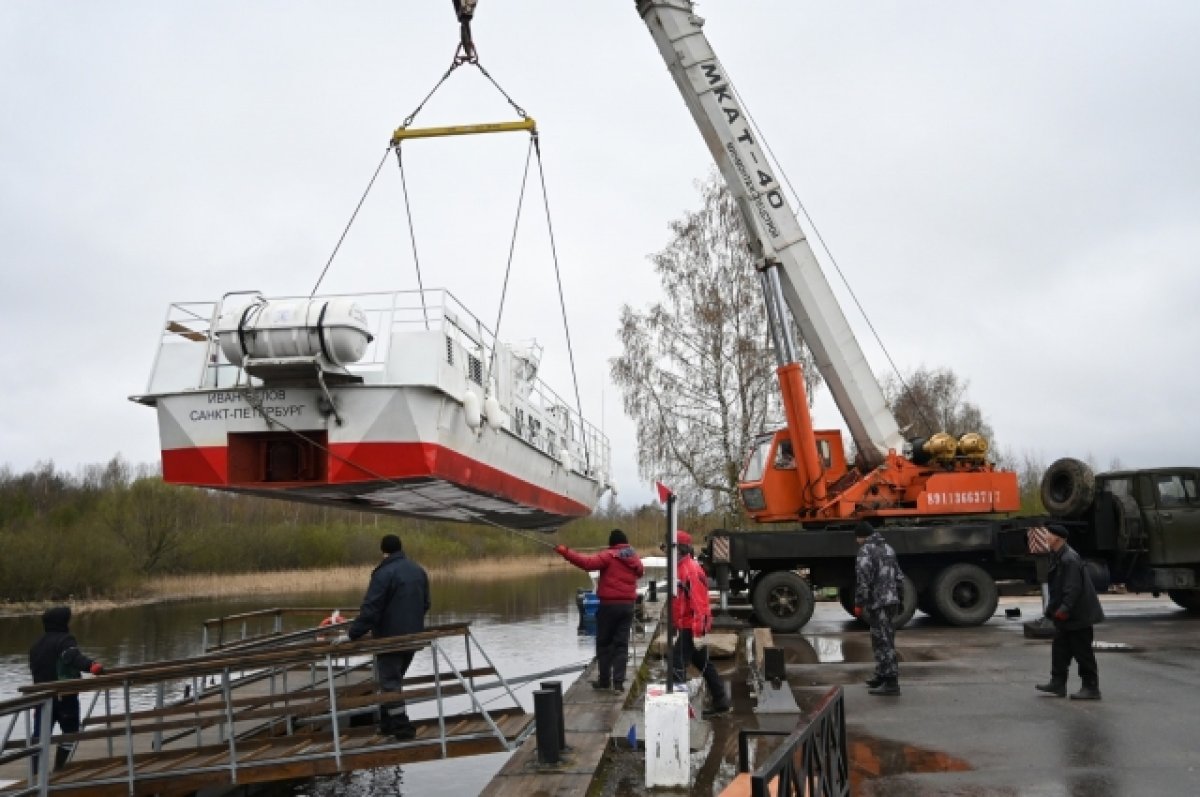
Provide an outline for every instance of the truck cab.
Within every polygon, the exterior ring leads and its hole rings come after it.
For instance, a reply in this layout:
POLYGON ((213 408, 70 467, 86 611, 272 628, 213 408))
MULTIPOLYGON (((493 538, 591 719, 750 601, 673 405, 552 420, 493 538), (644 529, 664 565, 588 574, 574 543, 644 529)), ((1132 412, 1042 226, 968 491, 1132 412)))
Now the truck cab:
MULTIPOLYGON (((756 438, 744 464, 739 483, 742 501, 748 512, 760 522, 794 519, 803 509, 802 492, 796 489, 796 456, 789 429, 785 428, 756 438)), ((818 458, 822 473, 821 479, 826 483, 835 483, 846 476, 848 469, 842 437, 840 430, 816 430, 814 433, 818 458)))

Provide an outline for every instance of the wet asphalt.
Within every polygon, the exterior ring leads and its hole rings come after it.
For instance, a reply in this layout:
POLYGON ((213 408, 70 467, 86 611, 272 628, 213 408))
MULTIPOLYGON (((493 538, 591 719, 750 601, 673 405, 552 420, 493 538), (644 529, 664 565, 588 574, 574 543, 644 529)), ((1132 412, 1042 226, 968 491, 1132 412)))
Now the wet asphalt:
MULTIPOLYGON (((1097 627, 1095 636, 1103 699, 1095 702, 1047 697, 1033 688, 1049 679, 1050 641, 1025 638, 1022 622, 1040 615, 1039 597, 1002 598, 995 616, 983 626, 963 629, 943 626, 920 613, 897 636, 902 696, 889 698, 869 696, 862 682, 874 672, 868 633, 836 603, 819 603, 813 618, 800 634, 775 636, 776 645, 785 649, 788 677, 801 710, 810 708, 836 684, 844 688, 848 755, 852 792, 857 797, 951 795, 966 797, 1122 797, 1126 795, 1200 795, 1200 616, 1190 615, 1164 597, 1103 596, 1108 621, 1097 627), (1005 617, 1014 608, 1021 616, 1005 617)), ((760 727, 795 728, 796 718, 755 714, 741 662, 725 661, 719 667, 733 689, 735 713, 715 720, 693 757, 690 794, 718 795, 736 774, 738 729, 760 727)), ((614 751, 602 795, 646 795, 641 753, 614 751)), ((1077 691, 1081 682, 1073 666, 1068 691, 1077 691)), ((756 755, 761 761, 770 748, 759 747, 756 755)))
MULTIPOLYGON (((893 698, 871 697, 861 683, 874 669, 867 632, 859 630, 837 604, 822 604, 802 634, 776 637, 787 652, 789 678, 797 694, 825 691, 831 683, 844 686, 848 742, 854 795, 933 795, 1083 797, 1117 797, 1123 795, 1200 795, 1200 617, 1188 614, 1164 597, 1104 596, 1107 621, 1095 629, 1102 701, 1064 700, 1036 692, 1034 685, 1049 680, 1050 641, 1025 638, 1022 622, 1040 615, 1039 598, 1002 598, 995 617, 982 627, 964 629, 941 626, 919 613, 897 636, 902 696, 893 698), (1007 619, 1005 609, 1020 609, 1021 618, 1007 619)), ((1068 691, 1075 692, 1081 684, 1073 666, 1068 691)))

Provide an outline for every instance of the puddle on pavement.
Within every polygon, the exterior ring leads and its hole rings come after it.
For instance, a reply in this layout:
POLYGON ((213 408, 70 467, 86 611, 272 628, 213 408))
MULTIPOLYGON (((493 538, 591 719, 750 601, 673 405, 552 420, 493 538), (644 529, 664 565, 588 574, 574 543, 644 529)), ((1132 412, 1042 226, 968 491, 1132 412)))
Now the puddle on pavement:
MULTIPOLYGON (((869 636, 865 634, 849 637, 838 635, 775 635, 774 640, 776 646, 784 649, 785 664, 870 663, 874 662, 869 636)), ((942 659, 933 649, 898 649, 899 662, 934 661, 942 659)))
POLYGON ((857 794, 865 781, 897 775, 968 771, 974 769, 967 761, 943 752, 922 748, 909 744, 877 738, 869 735, 847 730, 847 740, 851 786, 851 793, 857 794))

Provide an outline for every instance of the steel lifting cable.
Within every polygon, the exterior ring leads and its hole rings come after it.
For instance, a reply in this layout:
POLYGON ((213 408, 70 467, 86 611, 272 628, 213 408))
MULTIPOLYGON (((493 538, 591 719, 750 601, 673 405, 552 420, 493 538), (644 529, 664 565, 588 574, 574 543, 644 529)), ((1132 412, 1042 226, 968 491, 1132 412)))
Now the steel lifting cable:
POLYGON ((488 368, 485 383, 490 385, 495 366, 496 350, 496 344, 500 339, 500 335, 503 311, 505 306, 508 286, 515 250, 517 236, 528 178, 530 159, 536 145, 537 134, 534 130, 531 135, 529 148, 527 150, 520 190, 517 205, 505 272, 494 331, 494 342, 488 368))
MULTIPOLYGON (((907 394, 911 390, 848 280, 795 189, 781 163, 775 155, 766 137, 754 118, 733 82, 729 80, 730 87, 752 127, 755 129, 758 140, 763 144, 764 149, 778 167, 783 180, 821 247, 843 283, 904 390, 907 394)), ((929 420, 922 408, 914 402, 915 409, 930 429, 936 428, 929 420)))
POLYGON ((533 141, 536 153, 551 250, 554 266, 561 311, 564 327, 580 425, 579 433, 584 445, 586 471, 591 471, 590 452, 586 431, 583 427, 583 418, 579 387, 562 285, 561 275, 556 246, 552 219, 550 213, 548 194, 546 187, 539 142, 536 136, 533 141))
MULTIPOLYGON (((507 101, 525 124, 483 126, 495 130, 529 128, 531 135, 531 148, 536 155, 540 182, 559 299, 580 426, 579 435, 583 444, 586 470, 591 470, 591 452, 586 431, 583 427, 582 405, 577 372, 562 286, 561 273, 540 147, 540 139, 535 127, 525 111, 499 84, 479 61, 477 51, 467 38, 460 44, 452 65, 412 113, 407 116, 393 138, 392 146, 396 151, 403 182, 403 162, 400 155, 404 134, 428 101, 454 70, 465 62, 476 67, 507 101)), ((501 300, 497 319, 495 335, 498 340, 502 313, 513 256, 528 172, 528 153, 523 177, 501 300)), ((416 243, 409 210, 410 236, 416 260, 416 243)), ((409 208, 407 190, 405 190, 406 210, 409 208)), ((495 350, 493 346, 492 361, 494 365, 495 350)))

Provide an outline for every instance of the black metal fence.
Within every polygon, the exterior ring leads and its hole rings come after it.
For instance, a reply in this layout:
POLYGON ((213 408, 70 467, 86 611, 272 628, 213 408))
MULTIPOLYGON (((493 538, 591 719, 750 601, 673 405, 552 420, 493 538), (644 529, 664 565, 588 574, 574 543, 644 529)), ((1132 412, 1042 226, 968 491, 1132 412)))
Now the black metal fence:
POLYGON ((762 730, 743 730, 739 732, 739 772, 749 772, 749 741, 752 736, 784 736, 788 737, 753 772, 751 778, 751 794, 755 797, 849 797, 850 789, 843 695, 841 687, 833 687, 817 705, 805 724, 789 734, 762 730))

